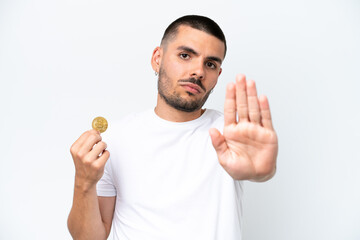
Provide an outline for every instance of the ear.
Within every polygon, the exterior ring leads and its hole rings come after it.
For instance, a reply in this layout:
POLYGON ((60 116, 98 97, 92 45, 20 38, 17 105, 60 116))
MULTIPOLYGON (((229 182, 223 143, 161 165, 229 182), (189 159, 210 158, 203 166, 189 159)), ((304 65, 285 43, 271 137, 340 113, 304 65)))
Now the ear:
POLYGON ((156 47, 153 52, 151 60, 151 64, 154 71, 158 73, 160 68, 161 62, 162 53, 162 49, 160 47, 156 47))
POLYGON ((220 74, 218 75, 219 77, 222 72, 222 68, 220 68, 219 73, 220 74))

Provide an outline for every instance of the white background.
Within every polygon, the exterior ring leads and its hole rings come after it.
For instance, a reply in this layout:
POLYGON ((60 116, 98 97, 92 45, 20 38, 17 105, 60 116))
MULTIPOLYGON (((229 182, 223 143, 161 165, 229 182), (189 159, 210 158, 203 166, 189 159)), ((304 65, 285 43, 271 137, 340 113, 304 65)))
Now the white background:
POLYGON ((131 112, 154 107, 156 100, 156 79, 150 66, 150 58, 153 50, 159 43, 164 30, 170 22, 185 14, 202 14, 213 18, 223 29, 228 41, 228 53, 218 85, 205 107, 222 110, 226 84, 234 80, 236 73, 244 73, 257 82, 258 92, 268 96, 280 142, 277 175, 267 183, 246 183, 243 235, 245 240, 333 239, 360 240, 360 113, 360 0, 316 0, 294 1, 279 0, 225 1, 158 1, 42 0, 0 0, 0 146, 1 150, 0 169, 0 239, 70 239, 65 222, 72 203, 74 169, 69 148, 82 132, 90 128, 92 119, 100 114, 109 120, 111 132, 111 122, 131 112))

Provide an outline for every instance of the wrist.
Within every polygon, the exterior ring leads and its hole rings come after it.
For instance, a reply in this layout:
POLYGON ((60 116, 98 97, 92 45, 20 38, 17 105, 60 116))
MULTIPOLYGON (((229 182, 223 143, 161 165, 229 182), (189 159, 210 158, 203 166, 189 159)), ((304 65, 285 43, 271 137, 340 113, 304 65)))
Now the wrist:
POLYGON ((95 191, 96 193, 96 182, 86 180, 79 177, 75 176, 75 180, 74 187, 76 191, 84 193, 94 192, 95 191))

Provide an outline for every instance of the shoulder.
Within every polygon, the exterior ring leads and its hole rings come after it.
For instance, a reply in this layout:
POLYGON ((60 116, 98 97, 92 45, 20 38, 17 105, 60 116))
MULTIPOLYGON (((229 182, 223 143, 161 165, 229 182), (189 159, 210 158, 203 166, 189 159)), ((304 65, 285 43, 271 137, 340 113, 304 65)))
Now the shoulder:
POLYGON ((223 113, 217 110, 211 109, 206 109, 206 118, 211 119, 212 122, 216 122, 218 121, 223 122, 224 118, 224 117, 223 113))
POLYGON ((214 119, 223 118, 223 113, 217 110, 213 109, 206 109, 206 113, 209 115, 207 116, 214 119))
POLYGON ((217 110, 211 109, 206 109, 206 111, 203 115, 205 125, 206 125, 211 128, 213 127, 218 129, 222 129, 224 124, 224 118, 223 113, 217 110))

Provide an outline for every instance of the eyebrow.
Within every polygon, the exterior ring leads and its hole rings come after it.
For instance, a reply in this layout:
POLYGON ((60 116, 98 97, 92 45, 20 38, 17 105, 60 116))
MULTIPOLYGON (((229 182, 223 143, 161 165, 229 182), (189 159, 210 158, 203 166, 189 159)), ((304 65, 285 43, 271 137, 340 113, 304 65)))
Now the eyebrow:
MULTIPOLYGON (((184 51, 189 52, 197 56, 200 54, 193 49, 189 47, 185 46, 180 46, 176 49, 179 50, 180 50, 184 51)), ((205 58, 208 60, 210 60, 218 62, 220 65, 222 62, 222 61, 219 57, 213 56, 209 56, 205 58)))

